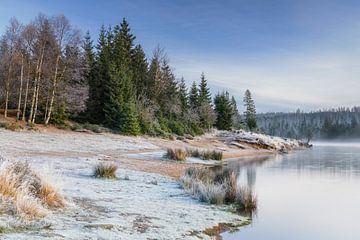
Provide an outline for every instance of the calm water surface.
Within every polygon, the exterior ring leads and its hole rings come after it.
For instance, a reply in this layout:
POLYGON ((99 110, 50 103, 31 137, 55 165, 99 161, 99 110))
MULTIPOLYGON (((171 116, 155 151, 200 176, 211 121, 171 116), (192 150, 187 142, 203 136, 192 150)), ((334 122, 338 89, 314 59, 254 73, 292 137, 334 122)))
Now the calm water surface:
POLYGON ((252 187, 258 197, 258 210, 251 225, 242 228, 238 233, 223 233, 223 239, 228 240, 274 240, 360 240, 360 144, 318 144, 312 149, 274 157, 257 159, 256 163, 251 163, 251 159, 247 159, 250 163, 245 165, 235 161, 229 163, 228 167, 239 172, 239 180, 244 184, 252 187))

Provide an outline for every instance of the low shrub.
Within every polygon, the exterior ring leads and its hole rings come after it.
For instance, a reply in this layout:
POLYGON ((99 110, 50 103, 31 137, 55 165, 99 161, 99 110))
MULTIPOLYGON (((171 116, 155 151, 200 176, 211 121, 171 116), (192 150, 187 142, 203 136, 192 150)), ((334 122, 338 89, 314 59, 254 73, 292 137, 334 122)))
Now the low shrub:
POLYGON ((101 163, 97 165, 96 165, 94 169, 94 177, 99 178, 106 178, 110 179, 112 178, 116 178, 116 172, 118 167, 114 164, 107 164, 101 163))
POLYGON ((181 149, 173 149, 169 148, 168 147, 167 152, 165 155, 166 158, 173 160, 179 161, 183 161, 185 160, 187 156, 187 152, 185 150, 181 149))

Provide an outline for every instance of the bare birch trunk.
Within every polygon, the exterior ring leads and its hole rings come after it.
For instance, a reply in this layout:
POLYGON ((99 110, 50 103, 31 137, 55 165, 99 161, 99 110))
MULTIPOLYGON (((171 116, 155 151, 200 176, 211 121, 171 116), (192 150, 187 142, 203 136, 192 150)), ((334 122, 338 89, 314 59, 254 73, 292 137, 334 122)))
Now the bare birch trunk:
POLYGON ((32 105, 29 120, 29 122, 34 123, 35 123, 36 114, 37 110, 38 101, 39 91, 40 84, 39 84, 41 77, 42 67, 43 63, 44 53, 45 47, 42 48, 41 56, 38 63, 36 71, 37 72, 36 77, 34 83, 34 92, 33 94, 32 105))
POLYGON ((51 117, 55 95, 57 84, 58 71, 60 58, 60 55, 59 55, 56 60, 56 64, 54 76, 52 92, 51 97, 49 109, 47 113, 46 119, 45 121, 45 125, 47 125, 48 124, 51 117))
POLYGON ((20 81, 20 83, 19 96, 17 112, 16 121, 18 121, 20 117, 21 105, 22 95, 23 83, 24 67, 24 60, 22 56, 21 72, 20 81))
POLYGON ((28 92, 29 88, 30 74, 30 66, 28 66, 28 73, 26 83, 25 96, 23 108, 22 121, 24 121, 25 123, 26 117, 26 110, 27 106, 28 92))
POLYGON ((6 89, 5 104, 4 117, 7 118, 8 106, 9 98, 9 94, 10 82, 11 76, 12 64, 10 60, 9 70, 8 71, 8 76, 6 84, 6 89))

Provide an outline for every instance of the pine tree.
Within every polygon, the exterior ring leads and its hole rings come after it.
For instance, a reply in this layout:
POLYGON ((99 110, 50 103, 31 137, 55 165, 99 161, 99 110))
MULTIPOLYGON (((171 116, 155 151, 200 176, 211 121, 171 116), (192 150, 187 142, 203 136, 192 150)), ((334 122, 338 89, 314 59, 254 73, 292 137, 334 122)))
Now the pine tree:
POLYGON ((229 93, 227 92, 222 92, 220 95, 220 93, 215 96, 214 100, 216 116, 217 116, 215 125, 218 129, 223 130, 231 130, 233 124, 234 108, 232 103, 229 97, 229 93))
POLYGON ((245 117, 245 121, 247 125, 247 126, 251 131, 257 129, 256 113, 255 104, 252 98, 251 93, 249 90, 246 90, 244 98, 244 105, 246 108, 245 112, 244 113, 245 117))

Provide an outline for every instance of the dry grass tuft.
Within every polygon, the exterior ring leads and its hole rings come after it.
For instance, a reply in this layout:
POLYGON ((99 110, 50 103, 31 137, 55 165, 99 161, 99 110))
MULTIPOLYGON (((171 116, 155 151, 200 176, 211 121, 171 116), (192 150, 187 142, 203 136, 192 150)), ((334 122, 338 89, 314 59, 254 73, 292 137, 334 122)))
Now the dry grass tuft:
POLYGON ((253 194, 251 189, 247 187, 239 186, 237 192, 236 202, 238 205, 238 209, 246 212, 250 212, 256 210, 257 208, 257 196, 253 194))
POLYGON ((179 182, 184 190, 195 198, 211 204, 234 204, 238 210, 243 210, 247 212, 256 210, 257 206, 257 199, 256 197, 249 188, 239 186, 237 179, 238 177, 236 173, 231 171, 225 171, 220 174, 216 174, 211 170, 207 168, 188 168, 185 173, 180 179, 179 182))
POLYGON ((112 178, 116 178, 116 172, 118 168, 115 164, 109 163, 107 164, 101 163, 97 165, 96 165, 94 169, 94 177, 99 178, 106 178, 110 179, 112 178))
POLYGON ((188 156, 199 158, 200 158, 203 160, 219 160, 219 161, 223 159, 223 154, 221 151, 209 150, 201 151, 198 149, 187 149, 187 152, 188 156))
POLYGON ((42 185, 39 191, 39 197, 46 206, 50 208, 63 208, 65 205, 65 200, 61 194, 60 195, 59 191, 49 184, 46 184, 46 183, 42 185))
POLYGON ((185 160, 187 156, 187 152, 185 150, 181 149, 174 149, 168 148, 165 157, 169 159, 179 161, 183 161, 185 160))
POLYGON ((65 207, 65 201, 57 189, 54 188, 50 183, 46 181, 33 171, 28 163, 17 161, 2 161, 0 168, 0 195, 14 205, 18 214, 26 219, 42 218, 46 215, 46 211, 44 207, 57 208, 65 207))

